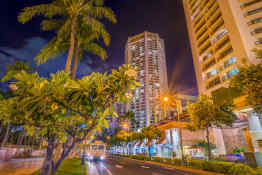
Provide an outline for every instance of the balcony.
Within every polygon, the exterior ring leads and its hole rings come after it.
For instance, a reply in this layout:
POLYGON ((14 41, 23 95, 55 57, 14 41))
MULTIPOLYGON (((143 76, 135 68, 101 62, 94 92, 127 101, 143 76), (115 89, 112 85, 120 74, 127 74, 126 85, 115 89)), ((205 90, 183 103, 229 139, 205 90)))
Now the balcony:
POLYGON ((199 46, 197 47, 201 47, 204 43, 208 41, 209 42, 210 42, 209 37, 207 34, 204 38, 199 41, 197 45, 199 46))
POLYGON ((224 37, 222 36, 224 36, 229 32, 225 29, 223 29, 214 35, 216 36, 214 38, 213 36, 212 43, 215 43, 222 38, 224 37))
POLYGON ((243 5, 239 6, 243 9, 250 6, 259 2, 262 2, 262 0, 254 0, 252 1, 241 4, 243 5))
POLYGON ((212 60, 205 64, 203 64, 202 71, 204 72, 214 65, 216 64, 216 60, 214 57, 212 60))
POLYGON ((205 61, 209 60, 209 57, 210 59, 213 55, 213 52, 212 51, 206 54, 206 55, 201 58, 201 62, 205 62, 205 61))
POLYGON ((200 49, 200 55, 201 55, 211 47, 211 42, 209 41, 210 42, 206 42, 206 44, 201 46, 199 49, 200 49))
POLYGON ((229 45, 229 46, 225 48, 222 52, 220 52, 219 56, 218 61, 225 59, 224 58, 232 53, 233 53, 233 49, 231 45, 229 45))
POLYGON ((216 43, 215 51, 217 52, 221 50, 219 49, 221 49, 228 45, 229 43, 230 45, 230 40, 228 36, 226 36, 218 43, 216 43))
POLYGON ((214 25, 210 27, 210 31, 211 35, 212 35, 219 30, 223 28, 225 28, 224 25, 224 20, 221 18, 219 18, 219 19, 214 25))
POLYGON ((196 33, 197 39, 197 40, 203 36, 204 34, 208 34, 207 28, 205 25, 205 27, 201 29, 201 30, 196 33))
POLYGON ((216 78, 209 82, 206 88, 209 89, 210 89, 220 84, 221 82, 220 77, 216 77, 216 78))

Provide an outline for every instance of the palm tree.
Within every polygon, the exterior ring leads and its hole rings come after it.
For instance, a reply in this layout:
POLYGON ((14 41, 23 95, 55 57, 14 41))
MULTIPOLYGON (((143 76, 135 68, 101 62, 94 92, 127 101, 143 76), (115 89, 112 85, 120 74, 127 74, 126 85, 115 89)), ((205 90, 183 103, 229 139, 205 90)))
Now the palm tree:
POLYGON ((143 128, 141 132, 144 138, 147 139, 148 150, 148 154, 150 158, 151 157, 150 150, 153 140, 158 140, 161 136, 161 132, 157 127, 150 125, 150 126, 143 128))
POLYGON ((69 73, 71 69, 71 64, 75 50, 76 44, 76 36, 79 24, 88 25, 96 31, 100 31, 101 28, 104 28, 104 26, 99 20, 104 18, 116 24, 116 18, 114 13, 111 9, 104 6, 104 1, 102 0, 53 0, 51 3, 38 5, 33 6, 24 8, 22 12, 19 15, 18 20, 23 24, 29 21, 36 16, 42 16, 46 19, 42 23, 43 28, 46 30, 52 30, 56 31, 57 39, 52 40, 58 42, 66 36, 69 35, 70 40, 70 44, 66 63, 65 68, 65 72, 69 73))
MULTIPOLYGON (((111 38, 110 37, 109 33, 104 28, 99 31, 95 31, 89 26, 82 26, 84 25, 80 26, 78 31, 76 35, 76 44, 74 57, 74 61, 72 71, 72 78, 75 78, 77 69, 77 66, 79 62, 83 57, 84 52, 92 53, 93 54, 98 56, 103 60, 107 58, 107 54, 104 48, 103 48, 98 44, 95 41, 99 40, 102 37, 103 40, 105 45, 108 46, 110 43, 111 38)), ((59 39, 55 37, 44 47, 36 57, 36 60, 38 64, 40 64, 44 63, 49 59, 53 59, 64 54, 70 46, 70 38, 65 36, 64 37, 59 39)))

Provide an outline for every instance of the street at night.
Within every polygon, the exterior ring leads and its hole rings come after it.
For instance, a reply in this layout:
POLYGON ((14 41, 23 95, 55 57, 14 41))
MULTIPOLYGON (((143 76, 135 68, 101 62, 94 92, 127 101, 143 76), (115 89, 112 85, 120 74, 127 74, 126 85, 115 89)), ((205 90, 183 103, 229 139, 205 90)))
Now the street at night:
POLYGON ((134 160, 123 158, 109 158, 102 162, 88 162, 87 165, 88 175, 140 175, 198 175, 200 174, 191 173, 180 170, 178 170, 174 168, 165 167, 157 165, 150 164, 134 160))
POLYGON ((1 26, 0 31, 0 175, 262 175, 262 0, 33 0, 2 0, 0 11, 1 26))

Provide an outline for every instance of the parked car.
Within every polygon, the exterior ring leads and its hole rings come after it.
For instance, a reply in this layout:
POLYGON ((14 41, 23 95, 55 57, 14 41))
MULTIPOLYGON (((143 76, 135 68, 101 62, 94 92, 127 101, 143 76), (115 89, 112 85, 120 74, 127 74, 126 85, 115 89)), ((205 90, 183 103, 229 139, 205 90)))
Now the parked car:
POLYGON ((227 155, 220 156, 220 159, 231 162, 240 163, 245 163, 245 159, 243 155, 239 154, 225 154, 227 155))

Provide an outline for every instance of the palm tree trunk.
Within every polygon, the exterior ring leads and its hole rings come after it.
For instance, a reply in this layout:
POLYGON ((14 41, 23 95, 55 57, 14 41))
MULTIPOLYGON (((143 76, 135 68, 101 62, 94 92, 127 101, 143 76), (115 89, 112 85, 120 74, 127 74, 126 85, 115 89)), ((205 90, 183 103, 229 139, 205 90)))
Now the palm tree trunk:
POLYGON ((79 46, 77 46, 75 50, 75 56, 74 54, 75 58, 74 56, 74 62, 72 70, 72 78, 75 79, 76 77, 77 68, 79 61, 79 46))
POLYGON ((206 130, 207 137, 206 135, 208 146, 208 160, 211 160, 211 148, 210 143, 209 132, 209 128, 207 125, 206 130))
POLYGON ((6 127, 6 132, 3 140, 1 146, 2 147, 7 143, 9 136, 11 126, 9 122, 8 121, 7 129, 6 127))
POLYGON ((65 70, 66 73, 70 73, 71 68, 71 64, 74 52, 75 46, 75 41, 76 25, 76 21, 77 19, 75 15, 72 19, 71 30, 70 43, 70 47, 66 63, 65 70))

